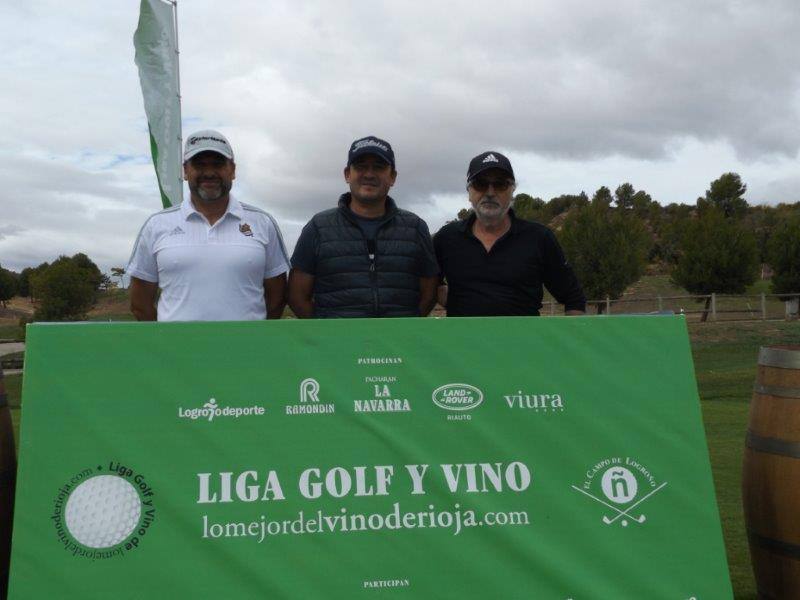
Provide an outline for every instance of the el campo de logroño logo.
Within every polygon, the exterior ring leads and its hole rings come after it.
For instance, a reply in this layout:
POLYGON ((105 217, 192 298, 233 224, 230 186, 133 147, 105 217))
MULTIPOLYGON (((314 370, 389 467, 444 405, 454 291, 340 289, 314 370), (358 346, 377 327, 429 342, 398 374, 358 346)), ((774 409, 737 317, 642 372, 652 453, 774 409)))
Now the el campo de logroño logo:
POLYGON ((648 520, 641 506, 668 485, 666 481, 659 482, 648 468, 632 457, 614 457, 602 459, 586 470, 582 484, 570 486, 575 490, 594 502, 597 507, 603 506, 601 522, 608 526, 618 524, 625 528, 631 523, 642 525, 648 520))

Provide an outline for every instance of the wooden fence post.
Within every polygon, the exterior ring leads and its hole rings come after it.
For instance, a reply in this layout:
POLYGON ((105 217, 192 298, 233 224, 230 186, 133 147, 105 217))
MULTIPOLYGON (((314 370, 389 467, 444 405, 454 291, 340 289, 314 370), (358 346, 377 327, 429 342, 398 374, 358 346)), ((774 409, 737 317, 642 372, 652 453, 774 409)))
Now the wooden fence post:
POLYGON ((607 294, 606 299, 606 313, 607 315, 610 314, 611 306, 610 302, 610 298, 607 294))
POLYGON ((711 296, 711 304, 712 320, 716 322, 716 293, 712 293, 711 296))
POLYGON ((761 292, 761 306, 762 320, 766 320, 766 304, 765 293, 761 292))
POLYGON ((663 312, 663 299, 661 295, 658 295, 657 299, 658 301, 658 310, 659 312, 663 312))

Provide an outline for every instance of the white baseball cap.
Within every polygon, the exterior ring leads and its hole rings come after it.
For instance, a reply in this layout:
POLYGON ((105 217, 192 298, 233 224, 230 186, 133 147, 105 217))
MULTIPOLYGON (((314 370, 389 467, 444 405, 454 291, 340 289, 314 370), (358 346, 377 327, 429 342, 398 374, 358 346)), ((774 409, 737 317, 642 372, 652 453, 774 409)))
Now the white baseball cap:
POLYGON ((183 157, 184 163, 197 154, 204 151, 213 151, 233 161, 234 157, 233 151, 227 139, 220 133, 214 130, 203 130, 191 134, 186 140, 183 157))

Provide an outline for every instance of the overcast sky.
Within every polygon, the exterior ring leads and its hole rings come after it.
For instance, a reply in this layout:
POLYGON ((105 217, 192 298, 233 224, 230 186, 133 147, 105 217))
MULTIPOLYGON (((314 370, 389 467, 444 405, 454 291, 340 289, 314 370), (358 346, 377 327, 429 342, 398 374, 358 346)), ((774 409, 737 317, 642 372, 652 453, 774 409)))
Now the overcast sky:
MULTIPOLYGON (((693 203, 722 172, 737 171, 748 185, 748 199, 752 204, 800 201, 800 35, 800 4, 795 0, 619 0, 609 3, 568 0, 499 1, 489 4, 444 1, 292 2, 186 0, 178 3, 184 135, 201 128, 217 128, 229 137, 238 158, 234 191, 241 200, 269 210, 278 220, 290 249, 311 214, 334 205, 345 188, 341 173, 350 141, 369 134, 389 140, 397 153, 398 182, 392 194, 399 204, 420 214, 434 231, 466 205, 465 174, 469 158, 489 148, 507 153, 517 172, 518 191, 545 198, 629 182, 661 203, 693 203)), ((14 270, 84 251, 105 271, 126 263, 138 229, 149 214, 160 209, 132 43, 139 12, 139 0, 30 0, 0 4, 0 79, 5 87, 0 97, 0 265, 14 270)))

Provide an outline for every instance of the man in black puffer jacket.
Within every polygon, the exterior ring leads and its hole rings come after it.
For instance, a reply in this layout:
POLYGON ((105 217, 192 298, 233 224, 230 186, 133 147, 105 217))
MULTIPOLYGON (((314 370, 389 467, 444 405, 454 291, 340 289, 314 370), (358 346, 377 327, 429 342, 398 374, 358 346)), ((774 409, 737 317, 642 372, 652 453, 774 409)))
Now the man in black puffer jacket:
POLYGON ((351 191, 341 196, 337 207, 317 214, 304 227, 294 251, 289 281, 289 305, 299 318, 383 317, 427 316, 435 303, 438 269, 427 224, 415 214, 398 208, 388 193, 397 178, 394 154, 389 142, 371 136, 354 141, 350 148, 344 177, 351 191))

